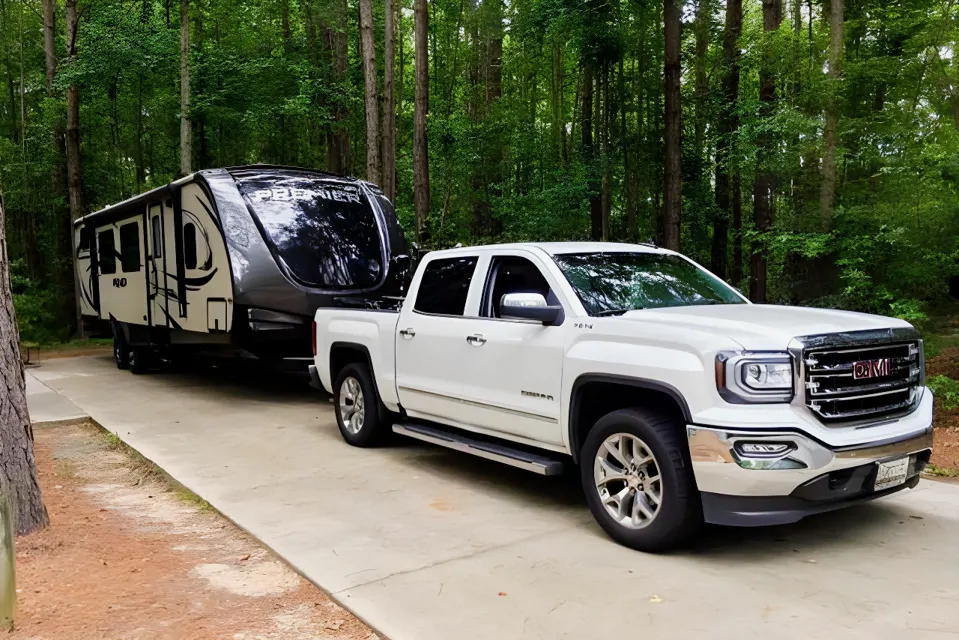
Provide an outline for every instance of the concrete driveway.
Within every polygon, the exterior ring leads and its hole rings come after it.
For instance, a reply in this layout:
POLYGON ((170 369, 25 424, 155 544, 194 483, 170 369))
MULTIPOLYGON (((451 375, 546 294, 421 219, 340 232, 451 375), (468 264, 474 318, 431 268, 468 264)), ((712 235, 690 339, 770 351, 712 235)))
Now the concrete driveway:
MULTIPOLYGON (((959 486, 929 481, 894 497, 784 527, 759 530, 706 528, 693 549, 668 555, 648 555, 625 549, 608 540, 593 522, 574 477, 550 479, 413 441, 374 451, 351 448, 340 439, 328 399, 287 379, 222 372, 134 375, 116 370, 108 356, 50 360, 30 372, 263 542, 382 634, 394 640, 613 638, 937 638, 959 635, 959 486)), ((36 392, 31 403, 50 397, 36 392)))

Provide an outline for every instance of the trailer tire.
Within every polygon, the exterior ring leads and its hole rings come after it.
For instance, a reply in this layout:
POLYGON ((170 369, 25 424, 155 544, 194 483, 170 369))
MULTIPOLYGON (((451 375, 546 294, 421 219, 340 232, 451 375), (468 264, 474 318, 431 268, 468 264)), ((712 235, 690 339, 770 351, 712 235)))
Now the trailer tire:
POLYGON ((137 346, 129 348, 129 367, 132 373, 138 375, 147 373, 149 369, 149 362, 150 352, 149 348, 137 346))
POLYGON ((121 331, 114 329, 113 346, 115 363, 118 369, 125 370, 130 368, 130 349, 125 340, 121 331))
POLYGON ((590 431, 582 448, 580 462, 581 478, 588 505, 596 520, 608 535, 621 544, 640 551, 657 552, 681 546, 693 536, 703 519, 700 496, 693 474, 688 447, 681 424, 667 415, 643 408, 631 408, 614 411, 601 418, 590 431))
POLYGON ((380 399, 368 367, 365 363, 355 362, 345 366, 336 377, 333 399, 337 424, 343 437, 349 444, 359 447, 371 447, 382 443, 388 436, 390 429, 389 421, 386 417, 386 412, 382 410, 380 399))

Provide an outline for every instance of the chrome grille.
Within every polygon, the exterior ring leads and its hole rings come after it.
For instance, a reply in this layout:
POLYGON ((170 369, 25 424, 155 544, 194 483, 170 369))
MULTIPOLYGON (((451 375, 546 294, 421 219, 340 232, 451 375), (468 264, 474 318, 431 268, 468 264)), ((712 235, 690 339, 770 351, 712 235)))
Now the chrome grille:
POLYGON ((923 365, 921 340, 913 340, 860 345, 820 346, 804 349, 802 353, 806 405, 824 421, 834 422, 880 417, 909 410, 918 399, 923 375, 923 365), (877 361, 884 361, 889 360, 888 369, 884 363, 881 370, 868 377, 856 377, 854 371, 856 364, 877 361))

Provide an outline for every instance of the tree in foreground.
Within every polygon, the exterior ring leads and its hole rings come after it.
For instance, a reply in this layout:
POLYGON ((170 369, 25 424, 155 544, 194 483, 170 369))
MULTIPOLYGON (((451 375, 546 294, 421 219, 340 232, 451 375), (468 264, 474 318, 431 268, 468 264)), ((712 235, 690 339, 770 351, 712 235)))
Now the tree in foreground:
POLYGON ((34 457, 33 432, 27 408, 24 373, 19 347, 19 333, 14 313, 13 298, 10 282, 3 204, 0 200, 0 387, 3 391, 0 395, 0 494, 8 497, 13 515, 16 535, 24 535, 49 525, 48 515, 42 499, 34 457))

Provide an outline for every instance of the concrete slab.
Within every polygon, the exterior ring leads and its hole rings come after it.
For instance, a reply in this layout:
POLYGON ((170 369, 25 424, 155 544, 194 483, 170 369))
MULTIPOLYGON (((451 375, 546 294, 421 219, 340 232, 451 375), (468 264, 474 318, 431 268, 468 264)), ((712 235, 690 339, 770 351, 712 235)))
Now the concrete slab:
POLYGON ((846 638, 934 638, 959 632, 959 486, 923 481, 916 490, 845 511, 820 516, 792 526, 760 530, 707 528, 692 550, 657 557, 630 551, 609 541, 591 520, 574 477, 544 478, 482 460, 412 442, 377 450, 355 450, 340 440, 327 399, 290 380, 217 372, 136 376, 116 370, 107 356, 46 361, 42 368, 44 381, 263 542, 379 631, 393 639, 606 638, 643 633, 666 638, 696 635, 724 638, 832 636, 846 638))
POLYGON ((41 380, 46 374, 38 369, 29 368, 25 371, 26 391, 30 419, 33 424, 56 423, 84 420, 89 417, 72 402, 67 398, 46 386, 41 380))

